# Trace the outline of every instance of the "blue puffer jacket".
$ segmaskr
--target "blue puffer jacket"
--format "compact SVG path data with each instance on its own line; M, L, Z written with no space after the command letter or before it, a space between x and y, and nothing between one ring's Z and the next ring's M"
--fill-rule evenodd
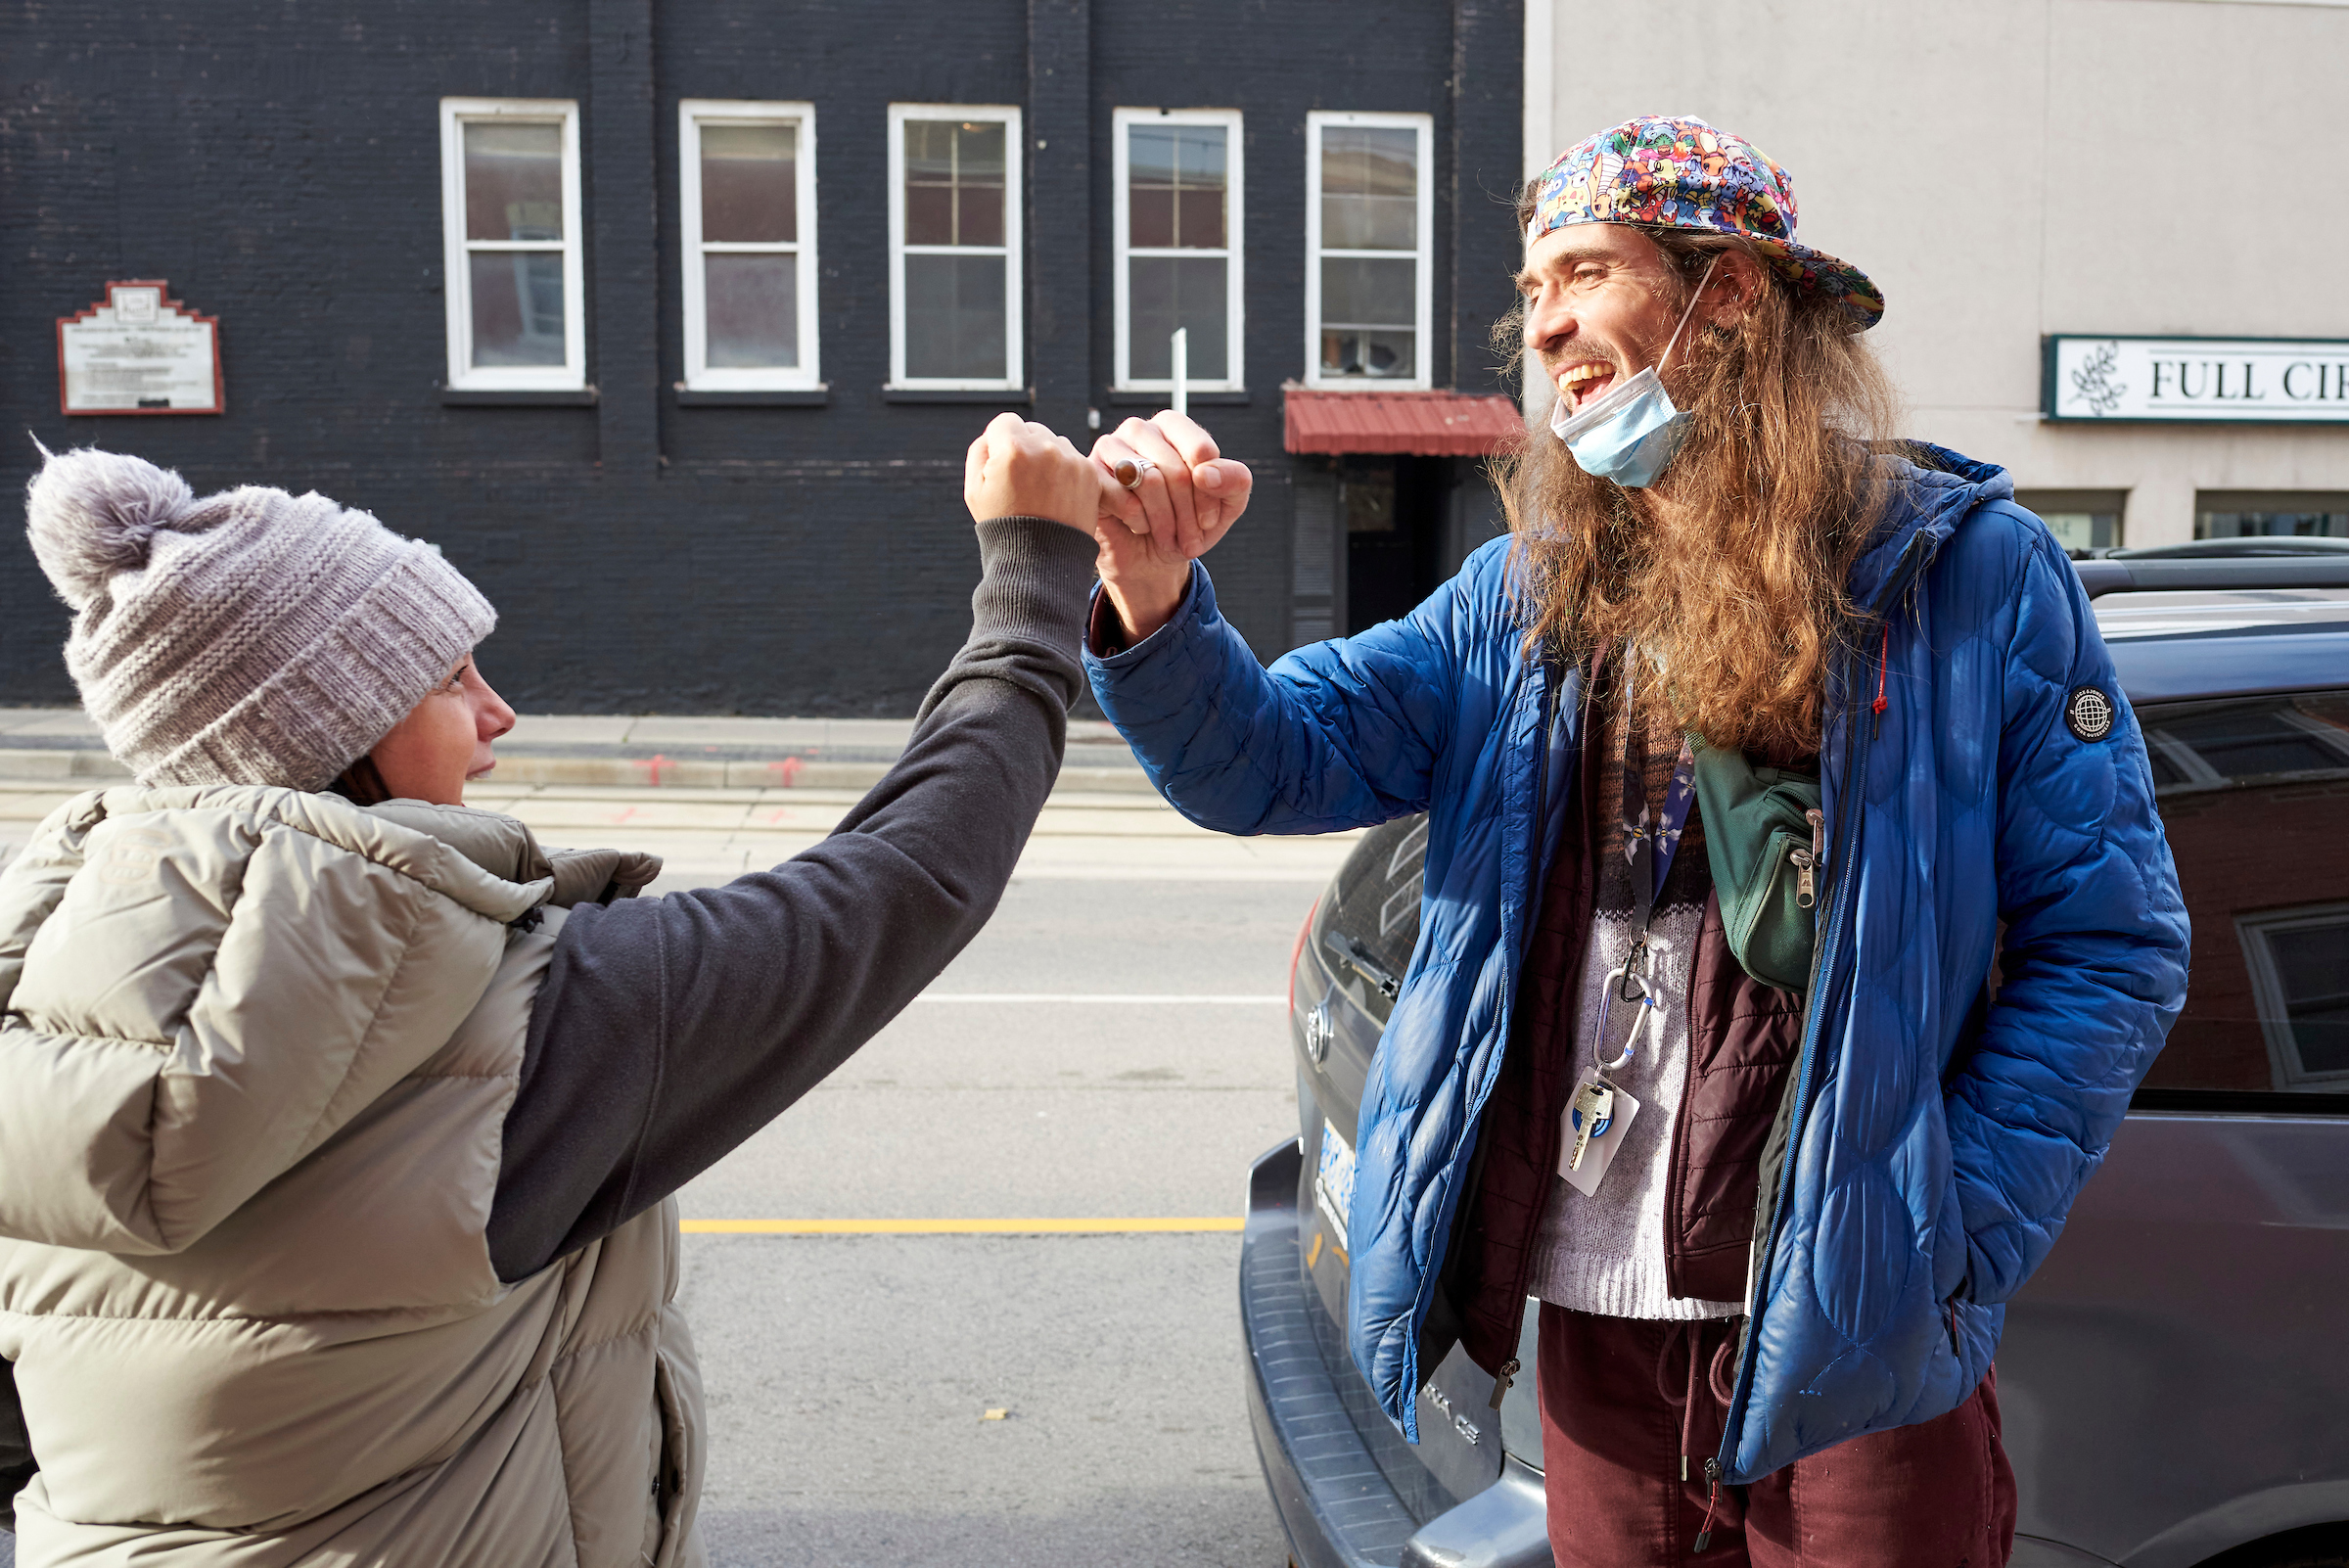
M2004 470L1919 447L1930 468L1900 461L1903 498L1849 578L1855 604L1889 619L1883 712L1874 713L1880 640L1872 631L1830 669L1821 751L1828 836L1819 969L1799 1059L1788 1159L1765 1174L1772 1222L1754 1273L1753 1312L1720 1456L1726 1481L1746 1482L1853 1436L1931 1418L1962 1402L1985 1374L2011 1296L2045 1257L2184 1001L2188 930L2141 739L2074 572L2042 523L2015 504ZM1131 650L1090 663L1095 693L1169 801L1195 823L1233 834L1313 833L1430 813L1421 935L1373 1065L1358 1123L1349 1337L1357 1363L1389 1414L1414 1442L1418 1345L1485 1103L1497 1080L1551 824L1570 798L1580 677L1522 658L1504 539L1478 550L1457 576L1404 620L1287 655L1267 671L1218 611L1203 568L1174 622ZM2120 713L2107 737L2084 742L2066 723L2067 701L2084 685L2113 698ZM1985 982L2003 920L2002 988L1986 1005Z

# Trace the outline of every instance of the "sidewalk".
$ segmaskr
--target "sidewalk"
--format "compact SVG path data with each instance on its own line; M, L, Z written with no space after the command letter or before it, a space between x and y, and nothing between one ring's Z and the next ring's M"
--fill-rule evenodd
M605 787L857 790L869 789L898 757L912 729L912 719L850 719L525 715L498 747L497 784ZM90 719L74 708L0 708L0 780L97 784L128 775L107 753ZM1058 790L1149 794L1146 778L1111 724L1072 720Z
M468 789L468 802L518 817L551 845L615 844L662 854L668 863L655 894L707 885L780 862L820 841L899 755L912 727L910 719L724 718L667 716L524 715L511 737L498 743L496 772ZM1326 882L1360 836L1355 831L1305 838L1234 838L1199 829L1160 800L1111 725L1072 721L1064 768L1020 859L1020 878L1164 882ZM0 709L0 864L5 862L40 820L76 794L125 778L79 709Z

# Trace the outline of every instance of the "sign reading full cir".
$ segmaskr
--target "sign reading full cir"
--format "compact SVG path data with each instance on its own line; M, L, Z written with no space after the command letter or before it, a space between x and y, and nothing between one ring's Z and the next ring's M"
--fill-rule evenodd
M225 409L215 318L197 314L169 297L164 280L109 281L105 300L58 323L61 404L66 414L219 414Z
M2349 341L2052 336L2044 341L2043 410L2049 419L2062 421L2173 421L2241 423L2349 423Z

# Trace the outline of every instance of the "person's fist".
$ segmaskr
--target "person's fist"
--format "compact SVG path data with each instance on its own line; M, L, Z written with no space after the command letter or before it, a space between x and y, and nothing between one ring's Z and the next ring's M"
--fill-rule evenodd
M1095 535L1100 546L1099 573L1131 641L1150 635L1171 617L1190 579L1190 562L1215 547L1249 505L1253 477L1245 464L1221 457L1217 444L1201 425L1166 410L1147 421L1131 418L1094 443L1092 461L1109 484ZM1131 490L1117 484L1115 474L1122 464L1138 477Z
M1103 506L1106 482L1099 467L1047 427L1008 412L998 415L967 450L965 500L975 522L1009 516L1030 516L1047 519L1091 534Z

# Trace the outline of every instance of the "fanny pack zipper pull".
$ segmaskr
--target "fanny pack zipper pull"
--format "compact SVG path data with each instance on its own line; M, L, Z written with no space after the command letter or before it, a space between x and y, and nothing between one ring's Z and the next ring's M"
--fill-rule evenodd
M1497 1376L1495 1388L1488 1407L1495 1410L1500 1409L1505 1396L1512 1386L1514 1377L1520 1369L1520 1361L1514 1357L1503 1363Z
M1693 1544L1692 1554L1701 1554L1707 1550L1710 1544L1711 1530L1717 1507L1720 1485L1721 1466L1718 1457L1708 1457L1705 1462L1705 1473L1709 1484L1708 1508L1704 1522Z
M1812 844L1809 850L1795 849L1790 857L1798 872L1797 903L1800 908L1812 908L1817 902L1816 869L1824 856L1824 817L1821 808L1812 807L1804 812L1812 828Z

